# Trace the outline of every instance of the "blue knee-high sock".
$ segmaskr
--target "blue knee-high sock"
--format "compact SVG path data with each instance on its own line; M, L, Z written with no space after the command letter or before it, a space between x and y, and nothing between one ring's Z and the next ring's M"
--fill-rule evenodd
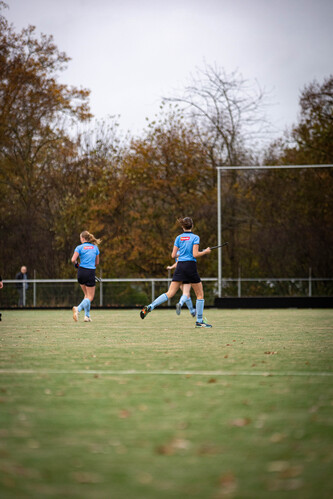
M195 312L191 298L190 297L185 301L187 302L185 302L191 314L193 314L193 312Z
M88 299L86 299L85 315L88 317L90 317L90 315L91 301Z
M86 298L84 298L80 304L78 306L78 312L80 312L84 309L85 311Z
M179 302L179 303L181 306L182 307L184 303L185 303L188 298L187 295L183 294L180 299Z
M89 299L85 298L84 299L79 305L78 308L78 312L81 312L83 310L85 311L85 315L88 316L89 316L90 312L90 305L91 303Z
M166 293L164 293L162 294L152 302L150 306L152 310L163 303L168 300Z
M196 317L197 322L203 322L203 317L204 303L204 299L197 299L196 304L196 311L197 319Z

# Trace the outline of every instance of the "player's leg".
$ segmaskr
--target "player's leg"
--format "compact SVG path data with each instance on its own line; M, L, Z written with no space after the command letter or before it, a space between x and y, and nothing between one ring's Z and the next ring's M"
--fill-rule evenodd
M78 306L74 306L72 309L73 313L73 317L74 321L78 321L78 315L83 309L85 312L85 316L87 316L87 309L88 311L88 315L89 317L90 305L91 301L89 299L90 294L91 294L89 290L90 288L84 284L80 284L80 286L83 292L84 296L83 300L81 302Z
M147 314L153 310L153 309L167 301L168 299L173 297L175 295L179 288L181 283L176 281L172 281L169 288L167 292L162 294L158 297L150 304L148 306L144 306L142 310L140 312L140 316L143 320Z
M86 299L85 316L84 321L87 322L91 322L90 313L91 304L94 298L95 294L95 285L93 286L86 286Z
M181 286L182 292L182 294L179 301L176 305L176 311L177 315L180 315L182 306L183 306L185 302L190 310L190 307L188 303L187 303L190 298L190 294L191 284L187 283L186 283ZM192 308L193 310L193 306L192 304Z
M80 284L80 286L83 292L84 296L83 300L81 302L78 306L74 306L72 309L73 313L73 317L74 321L78 321L78 315L84 308L86 297L86 285Z
M192 286L197 298L196 305L196 327L204 327L209 328L213 327L211 325L206 323L203 319L204 301L204 294L202 282L198 282L200 283L192 283Z
M185 302L185 303L189 310L192 317L195 317L196 313L195 309L192 302L190 294L191 286L191 284L186 284L184 285L183 296L184 294L187 298Z

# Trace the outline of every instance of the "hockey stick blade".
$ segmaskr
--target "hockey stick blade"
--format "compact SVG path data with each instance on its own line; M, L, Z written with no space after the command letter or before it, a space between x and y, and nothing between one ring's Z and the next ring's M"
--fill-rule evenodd
M230 243L227 242L223 243L223 244L212 247L210 247L211 250L219 248L225 246L229 244Z

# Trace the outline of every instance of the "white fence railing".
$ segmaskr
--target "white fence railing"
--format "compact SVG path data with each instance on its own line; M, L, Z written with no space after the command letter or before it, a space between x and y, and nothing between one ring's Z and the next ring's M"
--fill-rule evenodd
M265 294L271 294L266 292L271 289L273 295L275 289L283 283L288 283L289 288L288 292L284 292L283 296L292 296L293 292L297 291L303 296L313 296L313 283L329 283L333 281L333 278L314 278L310 275L305 278L246 278L242 277L234 278L223 278L222 285L226 295L230 295L231 286L233 291L233 296L237 295L239 297L254 296L253 294L243 293L244 285L254 283L262 284L266 291ZM12 289L16 287L21 293L21 304L24 308L27 303L27 298L28 292L30 297L30 306L37 307L37 293L39 288L49 284L54 285L54 294L57 286L61 284L72 284L77 287L77 279L29 279L25 280L3 280L4 287L1 291L2 297L6 292L8 284ZM171 275L167 278L104 278L96 284L100 291L96 294L95 305L104 306L104 286L116 285L122 283L130 283L134 285L145 284L150 284L151 302L156 298L156 284L165 283L165 291L171 282ZM218 278L201 278L204 283L210 284L211 293L218 297ZM333 282L328 292L326 295L333 295ZM167 304L170 305L170 299Z

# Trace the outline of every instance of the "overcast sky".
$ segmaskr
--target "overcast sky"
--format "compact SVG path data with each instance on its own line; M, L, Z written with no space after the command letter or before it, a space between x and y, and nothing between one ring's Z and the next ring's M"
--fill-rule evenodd
M122 129L140 134L146 123L145 117L152 119L158 110L162 96L173 95L185 87L196 68L204 68L204 62L224 68L228 74L237 69L245 79L258 82L261 87L270 93L271 104L266 113L276 128L278 134L297 121L299 95L303 87L315 79L321 82L333 72L333 0L4 0L10 6L3 13L18 31L29 24L35 25L38 33L53 34L56 45L71 58L68 68L61 76L62 82L91 90L90 102L92 113L98 118L119 114Z

